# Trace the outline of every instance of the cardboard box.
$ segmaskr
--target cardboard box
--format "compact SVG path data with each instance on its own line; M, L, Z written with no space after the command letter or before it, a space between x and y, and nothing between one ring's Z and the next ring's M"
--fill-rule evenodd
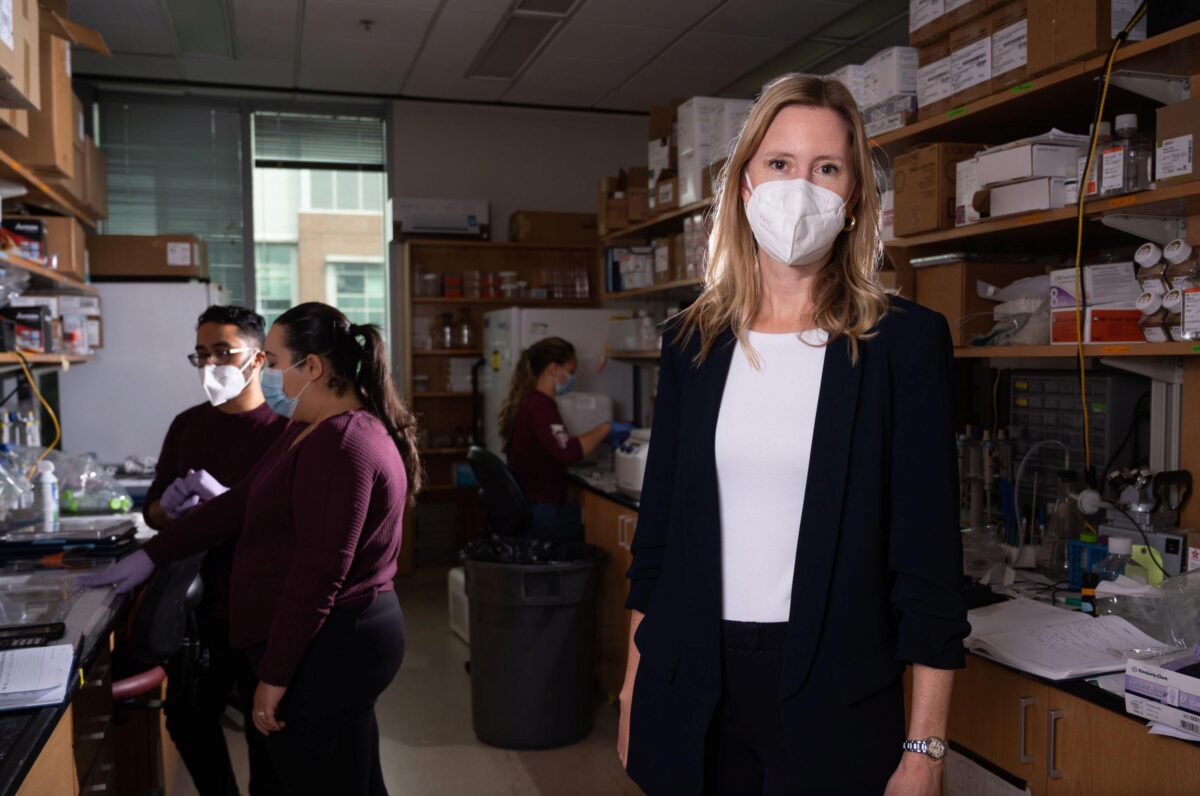
M895 233L899 237L940 229L954 228L956 194L955 185L956 163L973 156L985 146L977 144L935 143L914 148L896 158L894 173L895 207Z
M895 239L894 217L895 213L894 207L895 197L894 189L889 188L881 193L881 240L886 243Z
M649 203L649 189L645 187L640 187L636 188L629 188L626 192L628 200L628 220L632 223L637 223L645 220L650 217Z
M925 45L918 50L918 118L924 119L939 115L951 107L951 98L954 92L953 85L953 60L948 36Z
M1135 273L1136 266L1132 261L1086 265L1081 271L1080 278L1084 304L1094 306L1135 303L1142 290ZM1050 271L1050 309L1074 308L1076 304L1076 277L1074 268L1063 268Z
M24 217L10 217L4 217L0 224L5 232L8 239L17 249L21 256L36 260L42 260L46 256L45 245L46 231L45 226L40 220Z
M724 98L696 96L687 100L679 106L676 112L677 125L676 130L676 142L680 157L699 150L705 158L717 144L715 124L718 110L723 110L725 102Z
M617 191L609 196L605 204L604 227L608 234L625 228L630 225L629 214L629 201L624 191Z
M885 102L896 97L917 95L918 54L915 47L892 47L879 52L864 63L864 91L871 105Z
M87 317L85 324L88 348L92 350L100 349L104 348L103 322L101 317Z
M1126 710L1131 714L1181 730L1200 739L1200 679L1195 674L1200 666L1200 656L1195 649L1189 648L1146 660L1131 659L1127 661L1125 679Z
M864 130L869 138L874 138L885 133L902 128L915 119L914 115L907 112L900 112L874 118L864 123Z
M596 215L591 213L577 213L532 211L522 210L513 212L510 217L509 230L509 240L517 242L581 245L596 245L599 241Z
M1028 49L1028 9L1027 0L1013 0L992 11L990 18L992 34L992 93L1001 91L1022 82L1027 77Z
M40 307L44 307L47 311L52 319L57 318L61 315L58 296L48 295L35 295L25 294L9 300L8 306L20 308Z
M1021 146L984 152L977 156L978 166L978 181L985 187L1038 177L1075 177L1080 149L1076 147L1044 144L1027 144Z
M649 130L649 140L674 139L675 106L655 106L650 109Z
M1196 165L1195 152L1196 144L1200 139L1200 95L1178 103L1157 108L1155 168L1155 179L1158 186L1189 182L1200 179L1200 168Z
M679 176L672 175L661 177L655 186L655 212L661 213L676 209L680 206L679 197Z
M99 296L85 295L60 295L59 299L60 311L65 315L81 315L91 317L101 317L101 305Z
M996 218L1012 215L1060 208L1065 205L1064 178L1042 177L1033 179L996 186L989 189L990 218Z
M708 150L705 166L726 159L732 154L731 148L741 132L744 124L754 104L752 100L727 99L716 112L713 118L714 134L713 145Z
M660 176L669 171L673 172L677 170L678 158L677 148L671 143L671 138L667 137L650 141L647 146L648 178L649 187L653 188Z
M1084 308L1084 343L1141 343L1146 342L1139 323L1143 316L1134 303L1119 303ZM1074 308L1051 309L1051 344L1074 344L1077 339L1077 323Z
M82 206L87 190L86 136L84 131L85 123L83 107L78 97L72 96L73 140L73 157L74 169L71 177L65 178L49 175L45 176L47 182Z
M947 26L952 29L968 23L985 14L994 3L989 0L944 0L944 16Z
M945 16L945 0L909 0L909 46L917 46L922 45L945 34L948 30L948 20Z
M4 4L9 12L8 26L0 27L0 72L5 79L0 80L0 102L8 108L28 110L37 110L41 103L41 79L39 59L41 44L39 10L36 0L5 0Z
M29 113L29 137L5 136L0 143L7 153L23 165L44 177L69 178L74 175L75 163L74 135L76 121L69 62L70 46L67 40L49 34L42 30L39 48L40 59L39 64L41 101L39 110Z
M193 234L164 234L148 236L128 235L90 235L85 239L92 276L109 277L139 277L208 279L208 271L205 243Z
M975 194L983 188L978 178L978 163L977 158L968 158L956 163L955 202L955 226L959 227L977 223L982 219L974 204Z
M1033 76L1108 50L1114 37L1121 31L1136 11L1140 0L1039 0L1028 5L1028 74ZM1128 42L1144 40L1146 36L1146 21L1144 17L1128 38Z
M42 239L39 253L33 256L47 259L47 265L82 282L86 281L88 275L86 268L87 259L84 229L74 217L64 216L39 216L37 217L12 217L4 219L5 227L11 221L18 224L36 224L42 231Z
M0 109L0 135L4 136L1 140L8 141L8 134L12 134L27 137L29 132L29 115L27 111L8 108Z
M1200 530L1187 530L1187 559L1184 567L1185 571L1192 571L1200 569Z
M991 312L996 302L979 297L976 282L982 280L990 284L1008 284L1015 280L1044 273L1041 266L1023 264L958 261L913 269L915 273L915 302L946 316L949 325L954 346L966 346L973 338L986 334L994 326Z
M108 215L108 196L107 163L106 156L89 135L85 140L84 150L85 154L86 184L83 200L84 208L92 214L96 219L106 219Z
M866 70L863 65L848 64L841 67L827 76L839 81L850 91L859 107L864 108L870 104L865 90L865 82Z
M0 306L0 318L15 324L15 349L26 353L46 353L51 350L50 342L53 338L51 325L52 317L44 306L26 307Z
M975 101L991 94L992 57L990 19L985 16L973 20L953 29L949 38L952 62L952 94L951 103L956 106Z

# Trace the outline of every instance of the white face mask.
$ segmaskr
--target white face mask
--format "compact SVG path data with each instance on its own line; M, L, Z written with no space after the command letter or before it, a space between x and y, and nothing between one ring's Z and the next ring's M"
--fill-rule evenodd
M240 395L249 383L245 373L254 363L258 351L252 351L245 364L240 368L233 365L205 365L201 370L201 378L202 386L211 404L215 407L224 404Z
M828 254L845 225L845 200L838 194L804 179L767 181L754 189L747 172L746 180L753 193L746 205L746 213L758 245L775 259L790 265L804 265L816 262Z

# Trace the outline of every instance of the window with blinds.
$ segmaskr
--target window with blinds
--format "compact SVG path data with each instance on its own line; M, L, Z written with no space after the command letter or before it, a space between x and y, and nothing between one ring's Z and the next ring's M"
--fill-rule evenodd
M235 303L245 302L243 198L241 117L238 108L190 106L154 103L100 101L98 137L108 163L109 219L102 223L101 231L112 234L148 234L191 233L206 240L211 277L231 291Z
M380 118L264 112L254 113L254 154L256 168L300 168L326 170L383 171L385 166L384 126Z

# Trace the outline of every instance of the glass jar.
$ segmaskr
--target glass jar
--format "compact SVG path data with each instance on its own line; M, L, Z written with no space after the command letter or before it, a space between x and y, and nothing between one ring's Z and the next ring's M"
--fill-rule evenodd
M1168 342L1170 339L1166 324L1167 313L1162 309L1162 295L1149 290L1141 295L1137 301L1137 308L1143 313L1139 323L1145 342L1156 343Z
M1182 325L1183 293L1179 290L1172 289L1163 296L1163 309L1166 313L1165 326L1172 341L1184 341Z
M1144 291L1155 293L1161 296L1166 293L1169 288L1166 279L1167 264L1162 256L1162 249L1157 245L1151 242L1146 242L1136 252L1134 258L1138 268L1137 278Z
M1196 254L1188 243L1180 238L1170 242L1163 251L1163 256L1167 263L1166 276L1170 289L1181 291L1193 287L1200 287L1200 266L1198 266Z

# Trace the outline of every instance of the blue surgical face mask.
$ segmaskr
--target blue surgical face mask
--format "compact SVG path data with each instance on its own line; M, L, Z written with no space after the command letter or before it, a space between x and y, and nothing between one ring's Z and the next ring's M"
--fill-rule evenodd
M561 396L568 394L573 390L574 384L574 373L568 373L566 382L560 384L556 382L556 395Z
M261 379L264 398L268 405L278 414L291 419L298 404L300 397L311 383L307 383L295 397L290 397L286 395L283 384L284 374L304 363L300 362L284 370L269 368L263 369Z

